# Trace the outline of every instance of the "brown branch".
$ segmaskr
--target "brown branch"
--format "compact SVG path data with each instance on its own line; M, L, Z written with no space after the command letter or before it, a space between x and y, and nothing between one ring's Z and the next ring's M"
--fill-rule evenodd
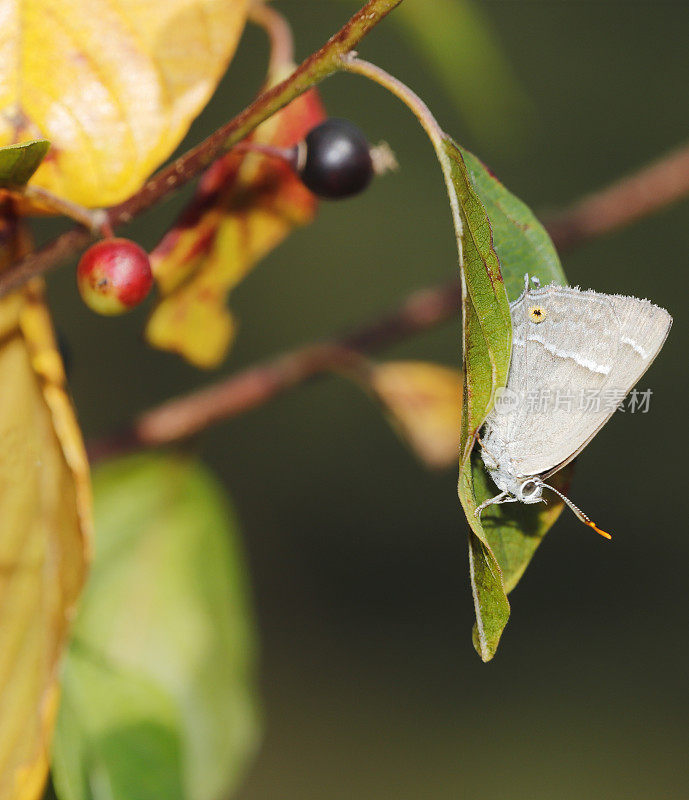
M264 121L301 94L340 69L343 56L357 46L361 39L403 0L370 0L347 23L316 52L310 56L285 80L260 95L236 117L147 181L141 189L126 201L107 209L107 224L114 228L127 223L196 177L216 159L228 151ZM68 231L0 275L0 297L18 288L32 278L48 272L89 244L94 235L81 226Z
M659 210L685 197L689 192L689 145L684 145L648 165L632 175L617 181L609 187L587 196L565 210L548 218L546 227L559 249L567 249L591 239L626 226Z
M94 460L130 450L167 444L190 436L213 424L259 406L299 383L323 373L345 369L359 369L362 364L362 353L390 344L427 329L458 314L461 292L459 283L452 283L412 294L400 308L374 323L333 341L299 348L266 363L249 369L183 397L171 400L139 416L129 428L90 444L89 455Z

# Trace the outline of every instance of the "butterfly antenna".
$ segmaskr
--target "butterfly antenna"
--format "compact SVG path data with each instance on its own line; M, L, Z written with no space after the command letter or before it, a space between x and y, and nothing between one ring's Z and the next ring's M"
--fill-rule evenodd
M612 539L612 536L608 533L597 527L593 521L583 512L565 495L550 485L543 483L542 485L557 494L570 508L578 519L586 525L590 527L599 534L605 538Z

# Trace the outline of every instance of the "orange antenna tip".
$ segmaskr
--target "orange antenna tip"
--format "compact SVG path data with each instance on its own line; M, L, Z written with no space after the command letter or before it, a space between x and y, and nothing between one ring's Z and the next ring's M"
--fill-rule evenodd
M581 511L569 498L554 487L550 486L549 484L541 483L542 486L551 490L561 498L573 512L578 519L585 524L590 527L603 537L611 541L612 536L595 525L588 516Z
M611 534L608 533L597 527L591 520L585 523L589 526L599 534L610 541L612 538Z

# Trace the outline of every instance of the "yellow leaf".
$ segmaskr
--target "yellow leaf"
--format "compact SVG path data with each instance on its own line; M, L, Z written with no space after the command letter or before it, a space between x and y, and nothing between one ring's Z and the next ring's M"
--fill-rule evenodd
M227 295L258 262L281 242L295 226L310 223L316 213L316 200L285 162L261 154L233 152L216 162L204 175L194 199L176 225L163 239L151 254L153 272L162 297L149 319L146 331L147 340L156 347L178 353L198 367L213 368L222 361L233 338L236 325L226 306ZM289 147L296 143L325 116L318 95L312 90L263 123L252 137L253 141L277 147Z
M434 468L456 466L459 456L460 422L462 399L462 378L458 371L431 363L398 361L374 365L370 375L371 384L378 397L385 407L398 430L423 462Z
M87 206L109 205L123 200L137 190L149 174L171 154L209 98L233 55L246 18L248 0L146 0L0 0L0 145L42 137L51 140L51 151L34 176L34 182L64 197Z
M88 468L80 433L65 388L62 364L55 347L52 328L39 283L34 283L21 292L0 300L0 778L0 797L4 800L35 800L41 796L48 768L48 754L57 704L57 671L75 604L83 584L89 555L91 520Z

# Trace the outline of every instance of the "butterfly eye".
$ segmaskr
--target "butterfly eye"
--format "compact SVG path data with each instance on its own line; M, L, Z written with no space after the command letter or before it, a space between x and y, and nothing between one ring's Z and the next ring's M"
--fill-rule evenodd
M540 306L534 306L529 309L529 316L534 323L540 323L544 321L546 317L546 313L544 309Z
M540 484L533 480L526 480L519 488L519 499L523 502L534 502L541 496L542 490Z

